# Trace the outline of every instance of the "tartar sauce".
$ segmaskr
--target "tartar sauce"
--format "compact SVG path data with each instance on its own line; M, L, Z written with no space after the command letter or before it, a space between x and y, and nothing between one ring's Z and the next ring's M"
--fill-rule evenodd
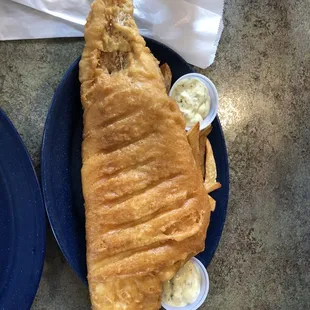
M195 264L190 261L183 266L171 280L164 283L163 288L162 300L165 304L176 307L182 307L192 303L196 300L200 292L201 276L199 271Z
M176 101L185 118L187 127L191 127L198 122L200 123L208 114L210 110L210 106L211 102L208 90L203 82L196 78L190 78L181 80L176 84L173 90L171 95Z

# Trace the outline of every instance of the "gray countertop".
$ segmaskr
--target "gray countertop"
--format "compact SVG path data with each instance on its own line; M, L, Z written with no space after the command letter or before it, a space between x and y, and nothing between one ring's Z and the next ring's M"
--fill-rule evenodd
M220 115L226 139L229 154L231 181L231 192L226 224L219 247L208 269L211 283L210 293L203 309L235 310L244 309L310 309L310 109L310 2L295 0L227 0L225 4L225 27L214 64L202 72L212 79L217 86L220 97ZM22 137L31 155L37 171L40 167L39 154L44 123L50 102L57 85L68 66L82 53L83 39L53 39L28 41L0 42L0 105L11 119ZM64 259L51 232L48 228L46 257L42 279L32 309L37 310L90 309L87 289L76 276Z

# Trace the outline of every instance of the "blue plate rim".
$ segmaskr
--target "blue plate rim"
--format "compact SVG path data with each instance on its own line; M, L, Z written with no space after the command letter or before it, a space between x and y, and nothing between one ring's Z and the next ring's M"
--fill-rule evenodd
M12 132L16 139L16 143L18 143L21 148L20 151L23 152L24 164L28 164L32 172L33 181L35 185L36 189L35 191L38 195L36 200L37 204L36 206L31 204L35 210L37 217L37 232L40 233L40 239L37 234L36 241L36 245L38 249L36 252L37 257L36 261L41 262L37 272L32 272L35 276L35 281L31 284L27 282L20 286L28 289L28 299L24 301L22 294L19 299L22 300L22 303L27 309L31 307L38 290L40 281L42 276L45 258L46 248L46 215L40 183L33 165L33 163L29 153L22 139L14 125L4 111L0 107L0 117L2 117L8 127Z
M45 121L45 124L42 138L41 151L41 180L42 192L44 204L46 211L47 217L50 224L51 229L55 239L61 251L69 265L72 269L83 282L87 284L83 278L79 273L75 271L70 262L70 257L65 247L63 247L61 241L60 241L56 231L56 225L53 224L54 220L51 212L49 212L49 206L46 202L46 187L45 180L47 179L45 176L45 149L47 148L47 144L46 139L49 128L49 121L52 117L55 107L55 103L57 98L60 91L59 85L60 85L66 80L68 75L70 74L72 70L79 62L81 57L78 57L69 67L66 71L64 75L59 83L57 88L53 96L51 105L48 110L47 117Z

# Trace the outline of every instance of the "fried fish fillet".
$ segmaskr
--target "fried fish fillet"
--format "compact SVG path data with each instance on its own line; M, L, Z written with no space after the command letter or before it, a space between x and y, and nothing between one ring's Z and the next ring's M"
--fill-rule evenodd
M81 99L84 111L84 125L82 149L82 184L85 203L88 279L91 301L93 309L159 309L163 282L171 279L180 267L193 256L204 249L205 240L210 214L209 198L204 188L201 174L196 164L184 130L185 121L174 100L167 96L163 77L157 61L146 46L144 39L140 36L133 18L133 6L131 0L94 0L85 29L85 46L80 64Z

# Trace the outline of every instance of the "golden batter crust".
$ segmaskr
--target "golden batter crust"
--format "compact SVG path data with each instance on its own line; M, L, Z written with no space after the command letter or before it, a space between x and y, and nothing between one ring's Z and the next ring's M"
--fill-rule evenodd
M207 193L204 188L201 174L197 167L186 137L184 119L175 102L167 96L164 81L156 60L139 34L133 18L132 0L95 0L88 18L85 30L85 47L80 64L81 97L84 110L84 128L82 150L83 163L82 172L83 193L85 202L88 280L93 309L149 309L159 309L163 281L171 279L179 268L191 257L203 250L210 214L210 207Z

